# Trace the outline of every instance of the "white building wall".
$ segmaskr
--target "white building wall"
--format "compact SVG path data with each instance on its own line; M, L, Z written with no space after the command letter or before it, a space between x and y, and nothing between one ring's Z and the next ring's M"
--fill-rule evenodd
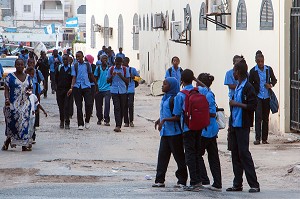
M124 39L124 47L123 45L124 54L130 58L130 65L135 67L139 69L139 62L137 58L138 51L133 50L132 32L133 22L133 17L135 13L138 13L138 0L127 0L126 2L122 2L118 0L111 0L108 2L104 0L97 0L96 4L94 0L86 0L87 9L86 20L86 53L91 54L96 58L98 52L103 47L104 43L103 33L96 32L96 48L91 48L91 18L93 14L95 17L95 22L103 27L104 23L104 18L107 13L109 20L109 26L113 28L113 36L109 40L109 45L111 46L115 53L118 53L118 18L121 13L123 17L124 31L123 41Z
M231 0L231 17L227 17L227 24L231 25L233 29L221 30L216 31L216 25L212 23L208 22L208 27L206 31L199 30L199 17L200 7L203 1L181 0L175 2L171 0L160 1L150 0L139 0L139 13L141 16L157 12L162 12L165 14L167 9L171 20L172 11L174 8L176 21L183 21L183 9L188 4L190 5L192 18L192 46L187 46L170 41L170 31L157 30L140 32L140 55L141 75L148 82L160 79L164 79L165 71L171 65L170 61L173 56L178 56L181 60L181 67L192 69L197 77L200 72L207 72L212 74L215 78L212 89L216 95L216 99L219 106L227 108L228 114L228 91L227 87L223 85L226 71L232 68L232 57L236 54L242 54L246 59L250 70L255 65L255 51L260 50L265 54L265 64L272 66L279 83L273 88L280 101L280 113L272 115L270 119L270 131L277 132L282 132L289 131L289 117L282 113L289 113L289 92L285 88L289 88L289 48L288 36L289 32L289 16L292 0L283 1L277 0L272 0L274 12L274 30L260 30L260 15L261 1L246 0L247 12L247 30L236 30L236 15L238 0ZM148 72L148 52L150 56Z
M75 0L73 6L73 14L74 18L76 15L78 18L79 25L80 24L85 24L86 22L86 14L77 14L77 9L82 5L86 5L86 0Z

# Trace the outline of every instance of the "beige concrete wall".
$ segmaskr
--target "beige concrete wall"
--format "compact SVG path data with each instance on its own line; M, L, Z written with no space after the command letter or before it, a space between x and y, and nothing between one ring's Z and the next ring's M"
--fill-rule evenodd
M228 90L223 84L226 71L232 68L232 57L236 54L242 54L246 59L250 70L256 64L254 59L256 50L261 50L265 56L265 65L271 65L278 80L278 84L273 88L280 101L280 113L272 115L270 119L271 126L270 130L274 132L284 132L289 130L289 116L289 92L285 88L289 88L289 71L286 69L289 64L289 12L291 5L291 0L287 1L273 0L274 16L274 30L260 30L260 15L261 1L246 1L247 11L247 30L236 30L236 13L238 0L231 0L231 17L227 17L227 23L232 25L232 29L217 31L215 24L208 22L208 26L207 31L199 31L199 14L201 5L203 0L198 1L184 0L174 2L173 0L166 1L140 0L139 10L140 16L157 12L161 12L165 13L168 9L170 20L173 8L175 12L175 21L183 21L183 8L189 3L192 15L192 47L170 41L170 31L157 30L152 32L150 31L140 31L140 37L141 41L140 48L140 54L141 74L148 83L158 79L163 80L166 69L171 66L170 61L173 56L179 56L181 60L181 68L191 68L197 76L200 72L208 72L216 77L211 89L215 92L217 103L221 106L227 108L226 111L228 115L228 101L227 96ZM148 72L148 52L150 56L150 64Z
M124 38L123 36L124 44L123 48L125 55L129 57L131 61L130 65L139 68L139 62L137 58L137 55L139 51L133 50L132 32L133 22L133 17L135 13L138 13L138 0L127 0L126 2L122 2L118 0L110 0L109 2L102 0L93 1L95 0L86 0L87 9L86 20L87 27L86 30L87 35L86 40L86 53L92 54L96 57L98 52L103 47L104 43L103 33L96 33L96 48L91 48L91 18L94 14L96 23L103 27L104 23L104 18L107 13L109 20L109 26L113 28L113 36L109 40L109 45L111 46L115 53L118 53L118 18L121 13L123 17L124 31Z

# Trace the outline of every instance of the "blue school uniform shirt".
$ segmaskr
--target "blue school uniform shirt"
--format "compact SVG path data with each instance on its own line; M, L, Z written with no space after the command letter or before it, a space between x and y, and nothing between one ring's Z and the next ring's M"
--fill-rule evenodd
M173 65L171 68L172 68L171 76L170 76L169 69L166 71L165 78L169 77L175 77L179 83L180 86L181 80L181 73L180 71L181 67L178 67L178 68L176 71Z
M130 77L130 81L128 86L127 93L135 93L135 84L134 80ZM128 67L128 71L131 70L131 74L134 76L138 76L139 78L139 75L137 71L134 67Z
M233 69L232 69L228 71L227 71L225 76L224 85L228 85L227 86L231 84L236 85L238 84L238 81L234 79L233 73ZM235 89L230 89L228 86L229 91L228 95L230 100L231 99L232 99L233 96L235 92Z
M255 71L257 71L259 76L260 81L260 85L259 92L257 96L261 99L266 99L270 97L269 95L269 91L268 90L265 86L265 84L267 81L266 70L269 68L266 66L265 65L263 71L259 69L258 65L255 66Z
M173 114L177 116L180 116L180 121L183 132L184 133L190 131L190 130L187 126L184 121L184 112L183 112L185 109L185 103L184 103L186 95L184 93L180 92L179 92L174 99L174 105ZM187 90L189 91L193 89L194 88L192 84L191 84L184 87L183 90Z
M0 63L0 80L2 78L4 73L3 67Z
M110 90L112 94L126 94L127 92L127 90L125 82L117 75L115 75L112 79L111 88ZM113 67L113 71L112 72L121 72L121 73L124 77L124 72L122 67L119 69L115 67L117 66L111 66ZM125 78L129 78L130 76L128 68L126 68L126 74ZM110 68L108 73L107 74L107 79L109 79L111 77L111 68Z
M117 53L116 56L117 57L121 57L123 60L125 58L125 54L121 53Z
M173 122L165 121L160 132L160 136L173 136L178 135L182 133L181 130L180 125L179 127L179 122ZM164 118L168 118L173 117L173 116L170 109L170 101L171 97L167 98L169 99L163 100L161 101L160 108L160 121L164 119ZM174 99L175 101L175 98Z
M232 126L235 127L242 127L242 115L243 111L241 107L234 106L233 108L232 106ZM242 103L243 96L242 93L244 87L247 81L247 79L245 79L242 83L237 86L235 90L234 99L237 102Z
M55 57L53 55L49 57L48 63L50 67L50 72L55 72L55 68L54 63L55 63L55 59L59 59L56 61L59 61L61 65L63 63L62 58L59 54L57 58L53 58Z
M215 97L212 91L211 90L204 87L199 86L198 88L200 93L206 96L206 98L209 104L209 112L213 114L216 114L216 106ZM208 138L212 138L216 136L218 134L219 130L217 122L215 117L210 117L210 122L209 126L208 126L202 130L202 136Z
M76 81L74 85L75 88L79 88L83 89L87 88L91 88L91 84L88 75L87 66L86 62L80 63L78 61L78 74L76 74L75 67L76 66L72 65L71 70L71 75L76 77ZM92 69L90 66L90 73L92 73Z
M44 77L41 72L40 70L36 70L35 68L34 72L34 76L32 80L33 86L33 94L37 95L41 93L41 87L39 83L38 84L38 80L37 75L38 75L40 80L43 81L44 81ZM37 94L36 92L37 90Z
M109 67L107 66L105 70L102 69L102 65L97 65L96 70L95 68L94 76L98 78L98 89L100 92L109 91L110 91L110 85L111 84L107 83L107 78L109 71ZM98 77L99 73L99 69L100 71L100 77Z

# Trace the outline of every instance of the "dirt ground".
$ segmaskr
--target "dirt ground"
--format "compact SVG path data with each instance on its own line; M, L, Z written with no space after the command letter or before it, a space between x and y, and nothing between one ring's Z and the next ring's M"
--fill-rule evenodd
M148 85L140 85L137 89L137 93L135 97L135 128L122 128L122 133L113 132L114 125L113 106L111 106L111 127L96 125L97 120L95 110L91 122L91 128L83 131L77 130L76 113L71 121L71 130L59 130L59 121L58 108L56 104L55 95L49 94L48 99L42 99L41 103L50 115L46 118L41 115L41 125L37 131L37 143L33 147L33 152L21 152L21 148L11 149L4 151L0 151L0 191L6 189L45 183L49 184L58 183L87 183L100 184L106 182L115 184L135 182L140 184L150 191L158 191L152 189L150 185L154 182L159 141L159 132L154 129L154 121L159 117L159 106L161 97L154 97L150 95L150 91ZM283 136L271 134L269 139L270 145L252 145L255 133L251 132L250 150L254 160L258 178L262 191L283 190L300 191L300 149L299 134L287 134ZM227 150L226 130L221 130L219 134L218 144L222 170L223 191L232 184L233 176L230 154ZM171 158L166 180L166 184L169 189L177 182L174 174L176 167L175 161ZM0 129L1 133L0 140L2 144L5 139L4 132L5 128L3 114L0 114ZM0 102L4 102L3 91L0 91ZM205 155L207 169L210 177L209 167L207 163L207 156ZM244 188L248 188L245 176L244 178ZM1 111L4 103L0 103Z

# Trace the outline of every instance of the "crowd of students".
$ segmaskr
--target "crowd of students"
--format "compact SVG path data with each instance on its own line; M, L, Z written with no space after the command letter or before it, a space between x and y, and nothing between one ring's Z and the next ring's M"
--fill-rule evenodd
M129 66L130 59L122 53L122 47L115 59L113 51L109 48L105 48L103 52L99 52L98 60L95 65L93 55L84 55L82 51L77 51L74 58L70 51L61 56L56 49L48 59L46 53L42 51L39 59L25 51L20 54L19 58L15 61L16 72L9 74L5 79L5 104L4 111L6 122L6 127L5 134L7 138L1 150L7 150L10 144L11 147L22 146L22 151L30 151L35 141L35 127L39 127L39 110L41 110L47 115L40 103L42 94L47 99L48 83L48 76L50 75L52 94L56 94L56 99L59 110L60 126L61 129L70 129L70 119L73 115L73 108L74 101L77 108L77 124L79 130L90 129L90 120L93 111L94 101L96 106L97 125L101 125L104 121L104 126L110 126L110 103L112 97L116 127L115 125L114 132L121 132L122 123L125 122L124 127L134 127L133 118L134 106L135 78L140 76L134 67ZM85 114L82 113L84 99ZM18 121L22 118L22 124Z
M47 115L40 103L40 95L47 97L47 81L50 68L51 85L52 93L56 93L56 98L59 109L60 121L60 128L70 129L70 119L73 114L73 106L74 100L77 108L77 122L79 130L90 129L90 119L92 115L94 100L96 107L97 125L110 126L110 101L112 97L114 108L115 125L114 132L120 132L124 118L124 127L134 127L133 119L134 96L136 84L135 79L139 75L134 67L129 66L130 59L122 53L122 47L116 57L112 50L104 47L98 54L98 60L94 65L94 57L90 55L85 55L80 51L76 52L74 59L70 52L61 57L55 49L49 61L43 52L35 65L35 59L20 57L15 62L16 72L8 75L5 81L5 104L4 111L6 122L6 133L7 138L1 150L8 150L9 144L13 147L22 146L23 151L30 150L35 140L35 127L39 125L39 108ZM190 69L183 70L179 65L181 60L176 56L171 59L172 66L167 69L162 87L164 94L160 106L160 118L155 122L155 126L160 132L161 139L159 148L156 178L152 187L165 187L164 183L169 161L172 153L178 167L175 174L178 179L175 187L182 188L187 191L200 191L205 186L214 191L222 191L221 166L218 151L217 141L219 129L216 119L217 110L215 96L210 88L215 78L207 73L202 73L196 78ZM244 171L250 188L249 192L260 192L260 186L258 182L251 154L249 150L249 137L250 129L253 125L255 111L255 145L262 143L268 145L268 119L270 110L269 101L269 91L277 82L272 68L264 64L264 57L261 51L257 51L255 58L257 65L248 72L248 66L243 56L234 55L233 62L234 67L226 73L224 84L229 87L229 95L230 115L228 133L228 148L231 152L234 176L233 185L225 191L243 191L243 175ZM208 121L204 127L202 121L192 121L196 114L203 118L206 110L202 111L199 103L202 107L207 106L207 114ZM209 179L203 159L206 150L208 154L208 160L213 179L213 184ZM204 96L205 101L201 98L197 101L190 101L196 93L198 97ZM83 114L83 99L85 104L85 114ZM190 180L189 186L187 186L188 175ZM44 89L39 85L43 81ZM192 116L192 111L198 111ZM192 86L195 81L196 87Z
M222 187L221 166L218 151L217 141L219 128L216 119L216 112L217 110L215 96L213 92L210 88L214 80L213 76L207 73L201 73L196 79L192 70L187 69L183 70L179 65L181 60L177 57L173 57L171 61L172 67L167 69L162 87L162 91L165 93L160 104L160 117L155 123L155 129L158 128L161 137L160 142L155 182L151 187L165 187L165 178L170 158L172 153L178 168L175 174L178 180L174 188L181 188L186 191L199 191L205 188L215 191L222 191ZM270 109L270 99L269 91L277 82L273 71L271 67L264 64L264 57L261 51L257 51L255 58L257 65L250 70L250 75L248 72L248 66L243 56L234 55L233 62L234 67L226 73L224 84L228 86L229 90L229 95L230 115L228 133L228 148L231 152L233 171L234 175L233 186L226 189L226 191L243 191L243 173L245 172L246 178L250 187L249 192L251 193L260 192L260 185L258 182L253 161L249 148L249 137L250 129L253 125L255 111L255 145L260 144L261 139L263 144L268 144L268 121ZM193 101L189 101L196 92L206 97L209 114L209 123L204 127L196 128L190 124L197 115L196 111L193 116L187 112L193 112L192 105L188 105ZM208 154L208 160L213 179L213 183L210 182L203 159L206 150ZM199 114L205 114L203 110L198 109ZM189 186L187 186L188 174L190 181ZM194 102L199 104L203 102L199 100ZM192 85L195 80L196 88ZM183 87L180 92L180 85Z

